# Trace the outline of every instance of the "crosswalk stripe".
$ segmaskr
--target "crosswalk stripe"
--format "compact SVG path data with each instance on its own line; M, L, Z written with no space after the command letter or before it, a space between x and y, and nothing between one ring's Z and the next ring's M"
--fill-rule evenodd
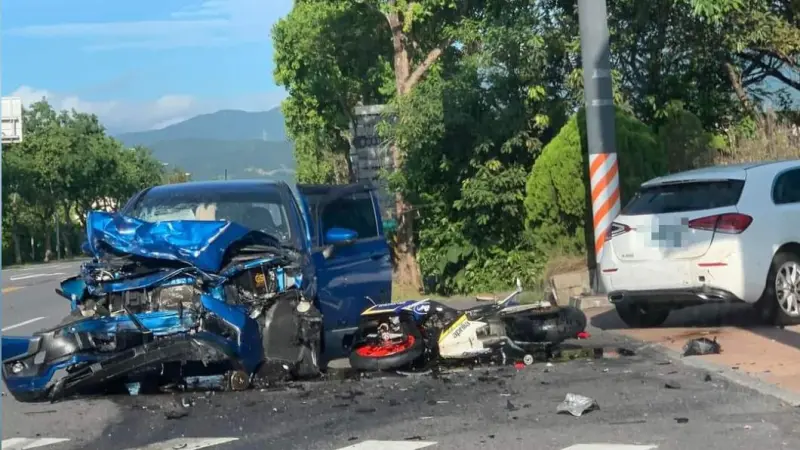
M562 449L563 450L653 450L658 447L654 445L634 445L612 444L578 444Z
M59 443L69 441L69 439L57 438L11 438L9 439L4 439L0 444L3 450L27 450Z
M385 441L370 440L338 449L339 450L416 450L431 446L436 444L436 442L418 441Z
M208 447L220 445L238 440L238 438L232 437L226 437L222 438L177 438L165 441L155 443L142 447L132 448L128 450L171 450L175 449L186 450L196 450Z

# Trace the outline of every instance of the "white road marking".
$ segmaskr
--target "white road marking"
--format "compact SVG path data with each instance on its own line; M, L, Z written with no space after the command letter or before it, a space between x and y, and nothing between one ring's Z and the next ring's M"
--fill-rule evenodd
M653 450L658 448L654 445L634 445L612 444L578 444L562 449L563 450Z
M368 440L349 446L338 449L339 450L416 450L431 446L436 444L436 442L418 441L384 441Z
M9 439L4 439L0 445L3 450L23 450L32 449L69 441L69 439L55 438L11 438Z
M43 277L48 277L52 276L65 275L65 273L59 272L56 272L52 273L40 273L28 275L24 275L13 277L13 276L9 278L9 281L17 281L34 278Z
M186 450L195 450L220 445L238 440L240 438L230 437L223 438L176 438L151 444L143 447L133 448L128 450L171 450L175 449Z
M0 331L4 332L10 330L30 324L46 318L47 317L37 317L32 319L25 321L3 328Z

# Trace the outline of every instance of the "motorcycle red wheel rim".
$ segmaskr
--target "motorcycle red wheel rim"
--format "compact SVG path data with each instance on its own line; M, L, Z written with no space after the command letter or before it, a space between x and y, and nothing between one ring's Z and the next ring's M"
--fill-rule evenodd
M366 357L385 357L406 351L414 345L416 339L411 335L407 335L403 341L398 343L388 343L380 345L367 345L357 348L356 352L359 356Z

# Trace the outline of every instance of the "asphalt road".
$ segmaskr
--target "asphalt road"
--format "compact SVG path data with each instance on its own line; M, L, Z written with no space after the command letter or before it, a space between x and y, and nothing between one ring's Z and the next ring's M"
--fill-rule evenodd
M2 399L3 448L41 448L45 450L134 449L198 449L227 450L262 449L357 450L476 449L489 448L559 450L677 450L703 448L732 450L800 448L800 410L729 382L718 376L666 361L662 355L643 348L635 356L574 361L552 365L538 364L519 370L511 368L466 369L437 378L425 375L341 381L316 381L273 390L254 390L238 393L203 393L76 400L53 404L19 404L6 394ZM19 278L24 275L70 272L70 268L53 265L24 271L3 271L3 288L23 287L3 295L3 328L39 317L45 318L10 330L8 334L28 333L57 322L69 307L52 292L63 275ZM556 407L569 392L595 398L600 408L578 417L556 413ZM636 348L637 343L591 328L592 338L581 345ZM610 444L604 447L580 447L589 444Z

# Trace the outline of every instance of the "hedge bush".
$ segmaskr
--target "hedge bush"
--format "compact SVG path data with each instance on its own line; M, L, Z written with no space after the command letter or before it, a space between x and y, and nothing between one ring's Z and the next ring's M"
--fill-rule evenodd
M555 251L562 254L588 254L593 261L593 236L590 198L588 182L588 152L584 110L580 110L562 128L558 134L545 148L535 163L527 181L525 206L526 210L526 229L539 255L546 255ZM622 202L623 206L642 182L667 173L667 161L656 136L648 127L633 116L617 107L615 115L617 149Z
M670 173L699 168L713 164L719 144L715 142L713 135L705 131L701 121L694 113L681 109L670 112L658 131L658 137L663 153L668 161L667 169Z

